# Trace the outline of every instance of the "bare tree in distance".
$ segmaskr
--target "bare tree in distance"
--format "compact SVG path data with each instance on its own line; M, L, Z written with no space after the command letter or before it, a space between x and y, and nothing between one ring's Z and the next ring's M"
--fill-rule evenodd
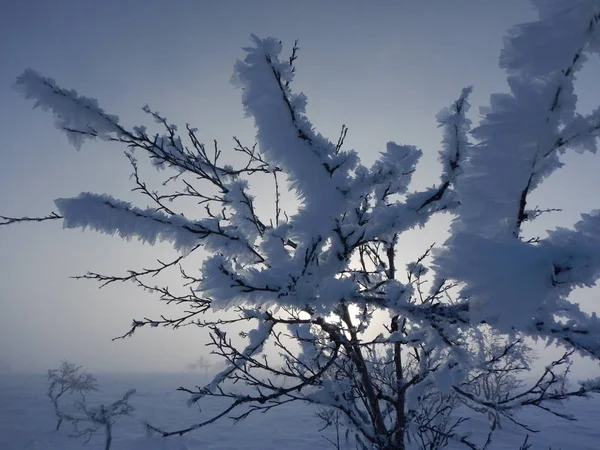
M213 368L213 365L206 356L201 355L193 362L188 364L187 367L189 370L193 371L197 370L201 372L204 377L207 378L209 373Z
M119 416L129 416L135 409L129 402L131 396L135 394L135 389L130 389L118 400L106 406L103 404L93 407L87 405L85 399L76 402L75 406L76 412L63 412L64 419L73 424L75 431L72 437L84 437L84 442L88 443L96 432L103 429L105 434L105 450L109 450L112 444L113 434L113 426Z
M86 371L80 366L63 359L57 369L50 369L47 371L48 387L47 393L52 402L55 414L57 418L56 430L58 431L63 421L64 416L62 411L61 398L65 395L71 395L76 394L82 397L87 393L98 390L98 386L97 379L91 374Z
M129 281L157 295L164 304L184 306L171 316L135 319L123 339L143 327L196 325L209 330L209 348L227 364L207 385L180 388L194 404L206 397L219 397L226 405L207 419L173 430L147 425L164 436L183 435L228 416L237 420L296 401L337 410L363 449L405 450L409 439L421 436L423 448L439 448L453 441L472 449L488 448L501 418L534 432L514 414L526 406L571 420L559 402L600 391L600 379L589 380L570 390L567 383L571 357L574 353L600 361L600 319L582 310L571 294L578 287L593 287L600 277L600 211L585 212L571 228L555 227L544 236L529 236L524 225L555 209L532 207L530 195L562 167L566 151L595 151L600 130L600 107L588 115L579 112L573 83L589 56L600 54L600 3L594 1L536 0L540 20L510 29L499 63L507 70L509 93L494 94L475 129L468 118L470 86L436 116L443 136L439 159L443 167L438 180L425 190L411 190L410 183L422 153L417 147L390 142L372 167L364 166L355 151L345 149L346 126L333 141L316 132L306 113L307 96L292 90L299 47L294 44L289 57L282 57L281 41L253 36L244 60L236 63L234 81L241 90L245 113L255 120L257 143L248 145L234 137L235 164L223 164L221 144L203 145L197 129L187 124L183 132L148 105L144 110L159 128L128 127L99 107L97 101L59 87L54 80L27 69L17 80L17 89L56 116L58 126L77 149L90 139L123 145L135 188L151 206L139 207L104 194L82 193L77 197L56 199L56 210L40 217L0 217L0 224L62 220L66 228L87 228L153 244L158 240L169 241L178 253L172 260L114 275L89 272L81 276L105 285ZM414 261L406 260L399 237L439 214L453 215L449 238ZM537 380L525 385L501 376L503 369L513 373L530 370L521 344L527 336L563 347L565 354L548 365ZM488 438L478 443L452 414L455 401L491 418ZM170 171L158 192L143 181L141 156L158 169ZM253 194L249 180L272 179L274 199L270 209ZM181 286L155 285L153 276L179 269ZM208 252L200 271L189 270L185 262L201 248ZM280 197L283 188L296 194L301 206L285 209ZM265 345L279 350L277 361L265 356ZM488 333L494 337L494 345L476 344ZM235 318L219 314L232 308L238 313ZM192 211L185 208L191 200L199 206Z

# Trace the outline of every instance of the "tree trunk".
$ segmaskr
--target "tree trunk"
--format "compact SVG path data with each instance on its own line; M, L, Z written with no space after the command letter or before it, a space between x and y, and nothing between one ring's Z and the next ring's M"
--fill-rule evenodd
M106 437L105 450L110 450L111 445L112 441L112 428L110 423L106 423L105 427L106 433Z
M395 406L396 412L396 430L393 436L393 442L388 450L405 450L406 415L405 408L405 401L404 378L402 358L402 345L398 342L394 342L394 361L396 384L396 402ZM386 251L389 265L388 274L389 279L395 279L396 270L395 263L395 246L397 235L395 235L391 244ZM392 332L403 331L404 323L400 327L400 320L399 316L392 317L391 328Z
M362 353L360 345L357 345L358 339L356 332L354 329L350 315L347 306L342 304L342 318L348 327L352 340L343 344L353 361L362 383L367 403L367 408L371 417L375 431L380 436L385 436L387 433L386 425L379 405L379 401L373 385L372 379Z
M394 357L396 376L396 387L397 391L396 404L396 414L397 430L394 434L394 450L405 450L405 436L406 424L405 401L405 393L403 383L403 364L402 366L401 344L397 342L394 345Z

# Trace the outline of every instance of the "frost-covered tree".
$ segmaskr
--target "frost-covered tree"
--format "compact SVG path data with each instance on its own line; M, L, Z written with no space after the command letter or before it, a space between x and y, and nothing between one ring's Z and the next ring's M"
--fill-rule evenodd
M600 122L600 108L587 115L578 112L573 82L589 56L600 53L600 4L595 0L535 0L540 20L511 28L499 61L507 72L510 92L494 94L479 124L472 129L468 116L470 87L436 117L443 132L440 179L431 187L418 192L409 187L422 150L390 142L372 167L362 165L356 152L344 149L345 127L334 141L316 132L306 113L307 96L292 90L298 46L284 59L280 41L254 37L244 60L236 63L234 81L241 90L244 110L255 122L257 144L250 147L235 139L236 164L224 164L220 145L204 146L196 129L188 125L182 134L165 117L147 106L143 110L158 124L159 132L140 126L129 128L99 106L97 101L59 87L56 82L29 69L16 80L19 91L56 116L57 124L77 149L93 138L125 146L136 190L144 196L148 204L137 206L106 195L84 192L77 197L56 199L56 211L41 217L2 217L3 225L25 221L62 220L66 228L87 228L153 244L158 240L169 241L180 256L153 268L133 269L121 276L89 272L82 277L106 284L127 280L157 294L164 303L187 306L180 316L137 319L124 337L145 326L196 324L209 330L211 348L228 364L208 385L184 389L193 404L208 396L222 397L229 404L198 423L175 431L151 427L165 436L187 433L228 415L239 418L298 400L338 411L363 447L402 450L416 435L462 443L474 449L490 442L474 443L446 413L445 402L457 400L490 417L492 431L500 418L517 421L513 411L526 405L564 414L547 403L600 390L596 379L570 391L565 381L570 354L576 353L597 360L600 356L600 321L580 308L571 295L575 287L592 287L600 276L600 211L587 212L570 228L557 228L540 237L528 237L522 227L544 211L530 206L530 195L562 165L561 156L570 151L596 151ZM528 337L565 347L565 355L547 366L537 382L500 391L488 383L501 367L528 370L519 342ZM448 240L402 270L403 252L397 237L413 228L426 226L432 216L444 213L453 217ZM169 171L161 192L151 189L140 175L138 157L147 157L156 168ZM249 180L273 178L274 204L269 214L262 198L254 198ZM179 266L184 290L151 284L152 276ZM184 264L202 249L207 251L200 272L191 272ZM280 197L284 189L296 194L300 206L285 210ZM281 355L278 360L265 357L265 348L276 347ZM489 333L496 345L475 345ZM246 387L242 392L233 388L231 381ZM233 308L239 316L219 314Z
M70 395L77 394L83 398L86 393L97 391L98 387L97 379L93 375L86 371L80 366L65 360L63 360L57 369L50 369L47 371L48 389L47 393L52 402L55 414L57 419L56 430L59 430L64 418L63 410L61 398L65 395Z
M89 442L95 433L100 430L104 430L105 436L105 450L110 450L112 444L113 432L113 427L118 417L123 416L129 416L135 409L129 402L131 396L137 391L130 389L118 400L106 406L103 404L94 407L87 405L85 398L75 404L76 412L64 412L63 417L74 426L75 430L74 437L83 437L85 443Z

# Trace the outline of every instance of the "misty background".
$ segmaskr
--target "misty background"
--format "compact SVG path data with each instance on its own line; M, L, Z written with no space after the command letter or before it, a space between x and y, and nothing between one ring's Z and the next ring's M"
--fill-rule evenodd
M152 124L140 108L147 103L181 128L189 122L207 145L217 138L224 152L231 148L234 134L251 146L254 134L252 122L243 117L240 91L229 84L235 60L244 56L250 33L281 38L288 53L297 38L300 48L294 89L308 95L308 116L320 132L335 141L342 123L350 128L345 147L357 149L363 162L369 166L389 140L419 146L425 153L414 178L413 188L435 184L440 168L436 160L442 133L436 128L435 114L458 97L463 86L474 84L470 117L477 123L479 106L487 106L490 93L507 90L505 73L497 66L504 33L509 26L535 19L534 12L526 0L332 1L289 1L93 0L25 1L0 3L0 215L44 215L54 209L54 198L75 196L84 191L107 193L127 201L144 200L131 192L130 168L123 154L124 147L101 142L86 144L79 153L69 146L65 135L54 128L52 115L36 109L11 88L16 77L29 67L55 79L60 86L97 99L107 113L117 114L125 125ZM168 314L169 309L131 284L112 285L99 290L97 283L69 278L90 271L116 275L154 265L157 258L164 260L176 255L168 245L147 246L88 231L63 230L60 222L0 227L0 371L42 372L62 358L73 360L94 372L180 372L201 356L207 357L206 334L191 326L177 330L141 328L132 339L110 341L128 330L132 319ZM528 226L526 232L543 234L546 228L572 225L582 213L598 207L600 158L589 154L566 156L567 167L559 171L532 196L532 206L564 209ZM442 243L450 217L435 218L424 232L416 232L401 241L401 264L422 253L433 242ZM594 59L584 70L577 83L582 111L590 111L600 103L597 79L600 63ZM588 310L598 310L597 289L577 292L575 298ZM164 174L146 171L141 174L150 181L164 180ZM271 187L256 186L265 193Z

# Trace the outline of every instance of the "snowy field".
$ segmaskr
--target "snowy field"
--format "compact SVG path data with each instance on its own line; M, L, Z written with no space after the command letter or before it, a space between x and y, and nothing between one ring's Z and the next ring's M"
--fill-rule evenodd
M185 404L186 396L174 390L181 384L190 386L201 377L186 375L98 375L102 391L89 399L97 401L116 399L130 387L138 390L133 402L137 409L132 417L121 418L114 428L113 450L225 450L230 449L279 450L334 449L322 436L334 437L333 430L319 433L320 424L311 407L300 404L282 407L274 413L251 416L235 425L230 421L224 420L183 437L160 438L147 436L142 425L144 419L165 428L178 427L194 423L206 416L195 407L188 408ZM97 434L85 447L81 439L70 438L68 423L58 432L53 431L55 424L51 403L46 394L46 381L44 375L0 375L0 450L67 450L80 449L103 450L103 434ZM600 450L600 397L587 401L577 399L568 403L569 411L578 417L578 422L569 422L552 417L535 410L528 410L523 416L532 426L542 431L531 436L532 450ZM518 450L525 433L507 425L496 435L492 450ZM473 419L467 423L474 435L483 429L484 421ZM203 409L217 408L219 403L204 403ZM341 448L350 449L355 446L346 445Z

